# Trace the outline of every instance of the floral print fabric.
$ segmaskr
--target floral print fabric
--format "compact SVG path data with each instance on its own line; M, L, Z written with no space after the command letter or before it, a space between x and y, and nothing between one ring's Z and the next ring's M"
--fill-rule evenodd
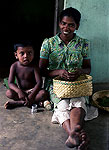
M75 34L74 38L66 45L60 38L58 33L57 35L48 39L46 39L43 41L40 53L40 58L48 59L49 60L49 64L48 69L51 70L60 69L64 69L70 72L71 71L77 68L81 68L82 66L83 59L89 59L89 41L85 39L81 38ZM48 78L47 78L45 82L45 86L47 90L51 91L52 89L52 79ZM54 93L49 92L52 94Z

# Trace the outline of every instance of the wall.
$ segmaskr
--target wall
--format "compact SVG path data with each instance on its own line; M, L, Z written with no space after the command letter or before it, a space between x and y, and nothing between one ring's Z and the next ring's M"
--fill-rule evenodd
M76 8L81 12L82 16L79 30L78 29L77 34L81 36L90 40L90 47L91 61L92 69L91 74L93 77L93 82L98 83L109 83L109 6L109 1L105 0L68 0L64 0L64 7L72 7Z

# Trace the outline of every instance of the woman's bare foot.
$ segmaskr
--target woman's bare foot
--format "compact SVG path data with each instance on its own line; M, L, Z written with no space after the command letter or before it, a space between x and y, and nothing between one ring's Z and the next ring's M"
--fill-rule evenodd
M73 130L66 141L66 146L70 148L72 148L76 147L80 145L80 139L81 141L80 136L80 132L79 134L80 130L80 126L78 125L74 130L74 132Z
M70 135L66 141L66 146L70 148L73 148L79 146L80 143L79 140L78 136L75 134L74 136L74 133L71 137Z
M81 138L81 142L79 146L78 145L78 150L87 150L88 148L89 142L89 138L87 136L85 131L83 130L81 130L80 134Z
M76 147L77 149L78 150L87 150L89 142L89 138L87 137L86 133L82 128L82 131L79 125L75 128L75 130L71 132L71 134L66 141L66 146L70 147L68 148L72 148Z
M24 106L25 102L23 101L7 101L4 105L4 106L6 109L10 109L21 106Z

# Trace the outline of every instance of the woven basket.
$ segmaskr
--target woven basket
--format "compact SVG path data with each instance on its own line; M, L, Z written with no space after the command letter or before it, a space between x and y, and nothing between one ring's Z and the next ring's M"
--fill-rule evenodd
M53 81L53 91L57 96L59 98L71 98L76 97L87 96L91 96L92 94L93 89L92 86L92 76L87 75L83 75L85 76L85 79L79 81L75 81L73 82L60 80L60 78L58 77L54 78Z
M97 99L99 98L103 98L105 96L109 97L109 90L101 90L103 91L99 91L93 94L92 99L93 101L95 106L103 110L109 111L109 107L104 107L99 105Z

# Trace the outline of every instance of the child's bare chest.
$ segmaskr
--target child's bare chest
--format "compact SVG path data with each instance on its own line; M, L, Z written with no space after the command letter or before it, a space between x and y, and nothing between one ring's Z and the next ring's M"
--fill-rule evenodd
M32 80L34 77L34 69L29 67L20 67L20 68L16 70L17 77L20 79L25 80Z

